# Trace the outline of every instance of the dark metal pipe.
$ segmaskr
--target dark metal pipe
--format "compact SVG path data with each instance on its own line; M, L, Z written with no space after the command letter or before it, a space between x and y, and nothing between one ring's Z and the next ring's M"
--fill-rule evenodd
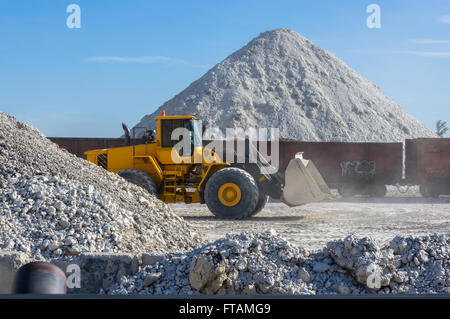
M21 267L16 273L13 288L13 293L18 294L65 294L67 291L66 277L63 271L58 267L52 264L44 262L32 262Z
M132 145L131 144L131 140L130 131L126 124L124 123L122 123L122 127L124 132L125 145L128 146Z

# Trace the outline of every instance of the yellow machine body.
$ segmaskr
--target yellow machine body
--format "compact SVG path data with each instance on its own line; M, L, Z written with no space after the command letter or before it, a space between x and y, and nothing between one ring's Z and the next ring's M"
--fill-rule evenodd
M237 172L228 171L227 174L236 176L224 178L214 173L232 165L225 162L212 150L203 147L199 119L193 116L167 116L163 115L156 117L157 130L149 137L145 135L141 144L131 145L130 132L125 128L129 146L106 149L101 149L85 152L87 160L112 172L121 174L124 170L134 169L145 173L150 176L154 183L154 190L159 199L167 203L174 203L179 202L190 203L205 202L217 212L214 207L219 207L222 215L226 215L228 210L233 211L237 217L240 205L247 205L248 211L240 217L254 214L264 206L268 193L273 198L278 198L290 206L296 206L326 199L330 197L330 190L312 161L304 159L300 153L291 161L285 173L285 179L281 180L274 176L259 172L251 174L257 184L257 189L253 189L251 195L244 192L238 184L244 179L248 178ZM221 181L213 195L206 186L209 179L215 177ZM184 132L189 132L183 138L177 137L177 128L185 128ZM258 199L258 204L245 204L250 195ZM188 150L179 148L182 140L188 141Z
M187 121L199 119L193 116L156 116L157 123L156 140L142 144L106 149L101 149L84 152L87 160L112 172L117 173L123 170L132 168L140 170L150 175L155 183L158 190L158 198L167 203L183 202L186 203L195 203L200 202L199 191L211 175L222 168L230 166L230 163L224 163L216 153L199 145L194 146L192 152L189 156L183 156L179 154L175 147L163 145L163 130L162 125L164 120L183 120Z

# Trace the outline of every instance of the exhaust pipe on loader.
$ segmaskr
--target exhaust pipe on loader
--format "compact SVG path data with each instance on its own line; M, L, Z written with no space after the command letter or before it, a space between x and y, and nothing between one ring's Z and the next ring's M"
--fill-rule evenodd
M125 123L122 123L122 127L124 132L125 146L131 146L131 138L130 131L128 127Z
M329 188L314 164L311 160L304 159L302 152L295 154L295 158L291 160L285 172L285 183L281 200L287 205L291 207L298 206L312 202L316 202L332 198L331 193Z

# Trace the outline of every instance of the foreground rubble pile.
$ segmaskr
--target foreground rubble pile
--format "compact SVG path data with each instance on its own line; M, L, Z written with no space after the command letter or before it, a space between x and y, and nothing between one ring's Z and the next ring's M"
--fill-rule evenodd
M179 295L202 294L351 294L374 293L450 293L449 235L434 235L417 238L395 237L388 247L379 248L370 238L357 238L349 236L343 240L330 242L322 251L310 253L276 236L273 230L265 233L255 233L229 234L224 238L187 253L167 254L154 264L131 276L124 277L105 292L112 294L152 294Z
M182 251L197 247L201 241L200 237L188 224L171 212L167 206L142 189L127 182L118 176L66 152L50 141L34 128L18 121L5 113L0 112L0 250L23 251L33 259L48 259L81 252L109 252Z

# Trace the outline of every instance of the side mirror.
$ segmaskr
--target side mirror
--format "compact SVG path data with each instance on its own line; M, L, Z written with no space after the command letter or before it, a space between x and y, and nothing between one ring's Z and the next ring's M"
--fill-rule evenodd
M145 143L150 142L154 142L156 139L156 131L154 130L146 130L143 136L143 142Z

